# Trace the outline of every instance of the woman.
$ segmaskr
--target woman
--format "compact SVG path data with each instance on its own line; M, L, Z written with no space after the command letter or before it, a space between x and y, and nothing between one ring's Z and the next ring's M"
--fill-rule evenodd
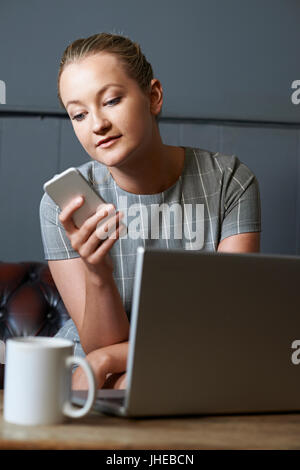
M57 335L72 338L76 345L75 354L85 355L95 371L98 387L124 388L126 384L126 366L130 315L136 251L139 245L164 248L187 248L186 240L166 236L152 237L146 222L147 215L141 209L140 224L144 231L142 237L137 238L133 232L124 239L120 234L119 223L125 211L120 210L125 199L127 207L148 209L162 205L176 204L185 210L187 204L204 206L203 244L200 248L206 251L233 252L259 252L260 208L258 184L253 173L235 157L190 147L169 146L162 143L157 119L163 105L163 91L160 81L153 77L153 70L137 44L124 37L106 33L101 33L72 43L65 51L61 61L58 79L58 98L70 117L76 136L92 160L80 166L79 169L105 201L108 212L99 211L88 219L79 230L73 223L72 215L84 202L83 198L74 199L62 212L47 195L43 196L40 207L41 228L46 258L55 282L71 318ZM111 212L117 229L103 242L107 225L100 222ZM73 388L86 388L85 376L78 367L73 374ZM172 224L163 217L160 226L166 233ZM110 143L100 142L110 138Z

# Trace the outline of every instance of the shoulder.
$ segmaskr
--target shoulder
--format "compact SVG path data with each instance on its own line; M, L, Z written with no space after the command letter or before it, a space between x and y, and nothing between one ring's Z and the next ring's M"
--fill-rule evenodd
M214 152L209 150L191 147L188 147L190 159L190 166L194 166L194 171L209 179L216 179L225 184L231 181L243 185L251 182L256 179L252 170L235 155L230 155L219 152Z
M41 221L46 220L56 221L57 224L58 215L60 211L60 209L55 203L49 196L46 192L45 192L42 197L40 203L39 210Z
M191 156L193 156L199 166L203 169L215 169L221 173L230 173L239 167L241 167L251 173L252 173L250 169L235 155L230 155L222 153L194 147L188 147Z

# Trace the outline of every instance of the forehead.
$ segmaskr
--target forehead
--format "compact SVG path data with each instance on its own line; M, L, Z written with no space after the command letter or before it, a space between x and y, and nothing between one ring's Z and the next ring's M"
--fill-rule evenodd
M135 81L133 80L127 75L123 65L120 60L116 55L101 52L87 57L77 62L67 65L61 75L60 82L60 92L63 100L76 99L76 95L88 86L93 86L100 88L110 82L117 83L121 85L130 87L135 85Z

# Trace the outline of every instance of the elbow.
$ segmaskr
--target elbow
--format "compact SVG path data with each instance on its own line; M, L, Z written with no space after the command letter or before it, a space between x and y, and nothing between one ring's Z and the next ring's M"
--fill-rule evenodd
M110 346L128 341L129 337L129 328L121 335L112 335L93 340L91 339L90 335L85 335L83 330L79 331L79 335L81 343L82 348L85 354L87 355L96 350L104 348Z

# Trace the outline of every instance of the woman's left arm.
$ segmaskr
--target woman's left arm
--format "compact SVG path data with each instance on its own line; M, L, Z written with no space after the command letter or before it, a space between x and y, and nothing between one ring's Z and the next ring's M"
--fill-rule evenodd
M224 238L220 243L217 250L218 252L239 253L243 253L260 252L260 232L250 232L248 233L244 233L231 236Z
M97 388L111 388L122 389L126 388L126 369L129 343L127 341L118 343L97 349L87 354L85 358L89 363L94 373L97 385ZM72 390L88 389L87 376L83 370L79 365L72 376Z
M90 364L94 372L97 384L97 388L107 388L126 389L126 368L129 342L127 341L98 349L88 354L85 358ZM220 243L217 252L245 253L250 252L259 252L260 240L260 232L249 232L235 235L224 238ZM87 389L88 387L86 376L82 369L79 366L74 373L72 379L72 389Z

